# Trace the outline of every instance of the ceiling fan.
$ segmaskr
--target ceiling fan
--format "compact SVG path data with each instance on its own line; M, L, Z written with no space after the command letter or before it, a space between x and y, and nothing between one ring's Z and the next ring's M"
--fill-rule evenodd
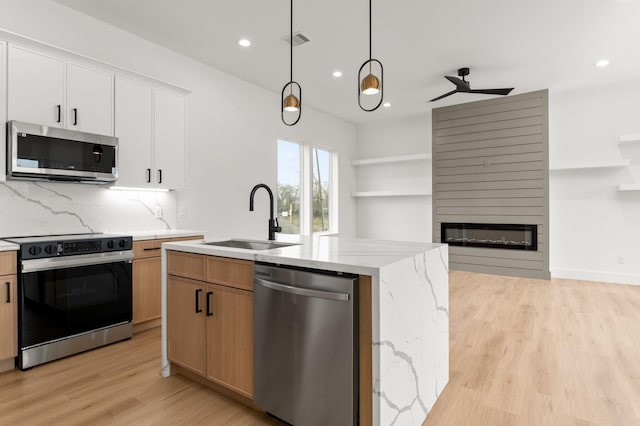
M481 94L504 95L508 95L514 88L488 89L471 89L470 83L464 78L469 75L470 71L468 67L465 67L458 69L458 76L463 77L461 78L449 76L443 76L457 87L456 89L430 100L430 102L436 101L454 94L457 93L472 93Z

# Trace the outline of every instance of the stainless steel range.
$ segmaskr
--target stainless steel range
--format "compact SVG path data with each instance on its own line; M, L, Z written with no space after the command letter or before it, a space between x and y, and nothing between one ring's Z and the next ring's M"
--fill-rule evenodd
M20 245L18 260L19 330L19 368L24 369L70 355L132 337L132 236L97 234L78 234L73 235L12 238L6 240Z

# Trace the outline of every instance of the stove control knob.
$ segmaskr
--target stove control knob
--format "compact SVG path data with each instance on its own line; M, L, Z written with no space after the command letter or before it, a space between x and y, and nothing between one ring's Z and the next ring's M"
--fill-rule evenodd
M55 253L56 251L56 246L54 245L47 245L45 248L45 252L50 255Z
M34 256L35 256L39 255L42 251L42 248L38 246L33 246L29 248L29 253Z
M115 242L114 240L110 240L107 242L107 246L109 249L113 249L115 246Z
M125 248L127 244L127 241L125 239L121 239L118 244L120 248Z

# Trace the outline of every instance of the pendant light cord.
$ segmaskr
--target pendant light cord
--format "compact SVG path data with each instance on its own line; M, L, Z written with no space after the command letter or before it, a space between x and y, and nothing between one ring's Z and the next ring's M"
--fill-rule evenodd
M370 44L369 48L370 58L369 56L370 73L371 75L372 69L372 62L371 64L372 56L372 0L369 0L369 44Z
M290 3L290 83L294 82L293 81L293 0L291 0ZM293 93L293 87L291 84L291 93Z

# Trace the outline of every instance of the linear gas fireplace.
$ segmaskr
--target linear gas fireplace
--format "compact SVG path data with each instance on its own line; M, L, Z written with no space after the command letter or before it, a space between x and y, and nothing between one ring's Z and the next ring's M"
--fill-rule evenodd
M481 247L490 248L537 251L537 225L511 224L489 224L467 223L441 223L441 242L454 246Z

